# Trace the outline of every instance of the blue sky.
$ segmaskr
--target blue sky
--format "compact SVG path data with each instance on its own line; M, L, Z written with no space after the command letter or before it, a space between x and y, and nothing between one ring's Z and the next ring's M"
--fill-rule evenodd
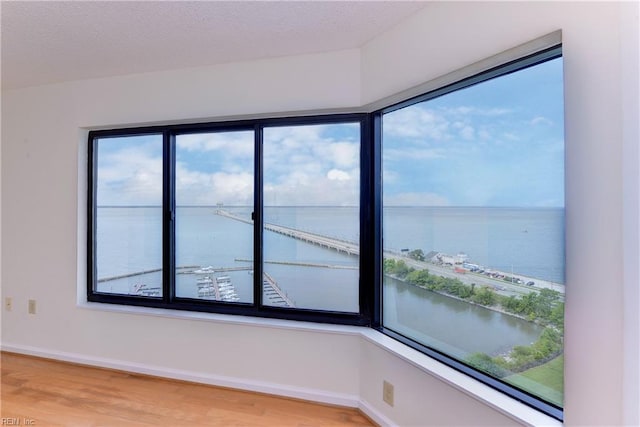
M386 114L383 119L383 179L385 205L496 206L545 207L564 207L564 139L563 114L562 60L557 59L418 104Z
M434 206L497 206L552 207L564 206L564 151L562 61L557 59L387 114L383 118L383 185L385 205ZM357 205L359 198L359 127L355 123L265 128L264 137L264 197L266 205ZM253 173L254 153L252 132L226 132L203 134L179 135L176 140L176 196L178 205L251 205L253 198ZM162 138L158 134L133 137L103 139L98 145L98 205L160 205L162 193Z

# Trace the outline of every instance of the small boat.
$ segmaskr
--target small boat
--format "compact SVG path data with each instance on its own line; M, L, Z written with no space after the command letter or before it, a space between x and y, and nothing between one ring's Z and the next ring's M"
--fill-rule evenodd
M206 276L202 278L197 280L197 283L198 285L203 284L212 284L213 282L213 280L208 276Z

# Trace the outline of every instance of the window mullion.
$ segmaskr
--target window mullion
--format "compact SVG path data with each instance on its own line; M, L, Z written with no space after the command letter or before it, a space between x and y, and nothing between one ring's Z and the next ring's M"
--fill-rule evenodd
M173 301L175 297L175 213L176 206L175 203L175 135L166 130L163 134L163 240L163 299L165 303L169 303Z
M382 300L383 296L382 287L382 265L383 261L382 222L382 166L381 161L382 139L382 113L376 112L368 116L370 133L369 138L370 149L368 159L371 169L371 179L368 189L370 196L370 203L371 215L369 231L371 232L372 264L371 268L373 276L372 285L373 289L372 293L371 322L372 327L379 328L382 324Z
M254 245L253 249L254 257L254 282L253 295L254 307L259 311L263 303L263 210L263 125L256 124L254 128L254 147L255 151L254 160L255 164L254 175L254 204L252 217L254 228Z

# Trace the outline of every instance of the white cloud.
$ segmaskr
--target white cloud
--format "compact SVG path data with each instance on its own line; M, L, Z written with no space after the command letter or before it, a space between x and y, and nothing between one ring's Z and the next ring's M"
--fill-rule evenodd
M310 126L265 129L264 158L265 183L264 196L266 205L326 205L349 206L357 205L359 200L359 152L358 128L352 125L322 125ZM345 132L346 128L351 128L352 132ZM336 132L339 128L343 131Z
M102 149L98 155L97 205L160 205L162 201L162 157L155 154L150 146L140 145L133 145L119 150L110 152Z
M227 132L199 134L193 134L179 135L176 139L176 145L178 150L205 152L218 151L227 157L252 158L254 154L254 139L253 132L239 131L237 132Z
M322 177L299 172L293 173L280 183L272 182L265 184L264 197L266 205L316 205L339 206L357 206L359 202L359 179L353 179L354 171L341 171L333 170Z
M330 180L344 181L349 180L351 179L350 175L346 172L341 170L335 169L331 169L327 174L327 178Z
M537 116L530 120L530 125L535 126L542 125L549 126L553 125L553 121L545 117L541 116Z
M491 108L482 108L471 106L459 106L455 107L441 108L445 113L450 114L456 116L471 116L471 115L492 117L506 115L511 113L514 111L512 109L495 107Z
M419 106L414 106L389 113L384 116L383 127L383 133L388 136L395 136L409 138L432 139L438 141L444 141L451 138L450 131L450 122L445 117L434 110Z
M384 135L388 137L398 137L422 141L449 142L455 142L456 138L468 141L475 140L476 135L486 139L487 132L477 133L475 125L490 118L494 121L496 117L510 115L514 111L507 108L482 108L470 106L431 108L419 104L386 114L384 118L383 129Z
M323 160L329 162L337 167L352 167L359 163L359 141L353 142L340 141L338 142L322 142L312 147L313 152Z
M219 203L223 203L229 205L249 205L253 204L253 192L254 178L252 173L235 173L219 172L205 173L188 170L184 164L179 163L177 166L176 179L176 203L179 205L213 205Z

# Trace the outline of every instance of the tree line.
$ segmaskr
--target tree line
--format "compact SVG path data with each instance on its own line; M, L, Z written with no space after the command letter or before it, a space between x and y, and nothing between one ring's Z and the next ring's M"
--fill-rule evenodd
M385 259L383 267L384 273L408 283L428 290L466 300L485 307L499 309L545 326L538 340L529 346L516 346L506 355L492 357L483 353L474 353L467 357L466 362L475 367L499 378L514 372L520 372L548 361L562 353L563 345L564 313L564 303L559 292L546 288L520 296L507 296L498 294L492 287L465 284L457 278L451 278L429 273L428 269L419 270L408 266L403 260Z

